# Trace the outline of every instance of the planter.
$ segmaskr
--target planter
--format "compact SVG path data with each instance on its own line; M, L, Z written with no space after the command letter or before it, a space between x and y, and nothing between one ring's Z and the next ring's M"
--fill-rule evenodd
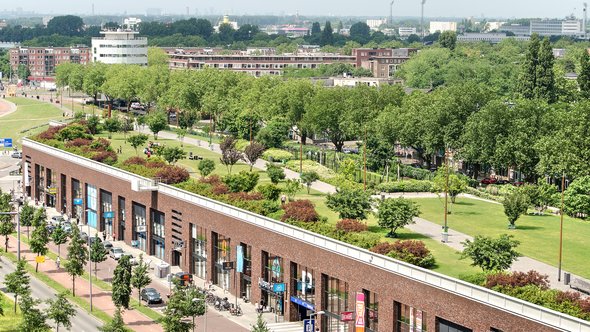
M445 243L448 242L448 237L449 233L447 232L442 232L441 235L442 233L442 238L441 242Z

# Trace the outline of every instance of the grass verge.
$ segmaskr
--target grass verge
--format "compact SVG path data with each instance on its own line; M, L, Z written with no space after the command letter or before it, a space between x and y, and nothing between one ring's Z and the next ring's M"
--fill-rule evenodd
M17 313L14 312L14 300L2 292L0 290L0 307L2 308L4 315L0 316L0 332L10 332L17 331L17 327L21 321L22 317L20 313L20 308L17 304Z

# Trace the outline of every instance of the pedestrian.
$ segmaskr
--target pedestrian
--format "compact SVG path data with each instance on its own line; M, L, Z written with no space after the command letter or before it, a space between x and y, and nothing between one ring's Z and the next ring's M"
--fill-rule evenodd
M113 236L113 241L117 240L116 239L116 235L113 231L112 238Z
M256 302L255 305L255 309L256 313L260 313L260 308L258 302Z
M205 291L208 287L208 283L207 280L204 280L204 289Z
M148 151L147 156L148 160L150 157L150 151Z
M281 203L284 204L285 204L286 200L286 196L284 193L281 197Z
M264 311L265 302L264 299L261 299L260 304L260 308L261 312Z
M213 286L212 280L209 280L209 290L212 290L212 286Z
M61 260L60 260L59 256L56 261L56 268L58 268L59 270Z
M106 240L106 231L103 230L103 242L107 241Z
M224 279L223 286L223 293L225 294L226 293L227 283Z
M122 154L122 147L121 145L119 149L121 154Z

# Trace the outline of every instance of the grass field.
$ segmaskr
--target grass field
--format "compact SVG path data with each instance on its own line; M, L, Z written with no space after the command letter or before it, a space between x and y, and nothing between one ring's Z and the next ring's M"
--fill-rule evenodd
M17 306L17 313L14 312L14 299L8 296L0 291L0 306L4 312L4 316L0 315L0 332L10 332L17 331L17 326L20 322L22 320L22 316L20 314L20 308L21 307Z
M453 205L452 214L448 216L448 223L449 227L460 232L473 236L480 234L487 236L497 237L501 234L507 234L514 235L521 243L517 250L524 255L554 266L558 266L560 221L560 216L551 214L522 216L516 222L517 229L513 230L507 229L508 221L504 213L502 205L464 197L458 197L457 203ZM585 221L564 216L563 229L563 244L562 267L571 272L580 275L585 278L590 278L590 265L586 264L586 255L590 250L590 241L587 236L590 232L590 223ZM439 224L444 224L443 207L444 200L435 198L414 199L420 204L423 218Z

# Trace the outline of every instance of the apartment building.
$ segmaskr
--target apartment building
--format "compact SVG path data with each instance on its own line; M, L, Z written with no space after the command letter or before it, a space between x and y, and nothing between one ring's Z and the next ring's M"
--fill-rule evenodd
M431 22L430 23L430 30L429 28L430 33L434 33L434 32L438 31L442 32L450 30L451 31L456 31L457 29L457 22L445 22L433 21Z
M380 78L387 78L392 76L395 71L397 71L399 66L409 60L410 56L418 52L418 50L405 48L399 49L375 48L361 48L352 50L352 55L356 57L356 65L371 70L374 76Z
M366 20L366 24L371 28L377 28L381 25L383 24L387 24L387 19L368 19L370 20Z
M511 37L506 35L506 33L466 33L457 36L457 40L462 41L467 41L476 42L483 41L488 42L493 44L498 43L507 38L514 38L520 41L526 41L530 40L530 36L517 36Z
M90 51L86 45L78 45L70 47L33 47L21 46L10 49L10 65L14 71L20 65L25 65L29 67L31 72L30 80L37 80L41 79L48 80L53 80L52 75L53 70L60 64L66 62L78 63L86 66L90 60Z

